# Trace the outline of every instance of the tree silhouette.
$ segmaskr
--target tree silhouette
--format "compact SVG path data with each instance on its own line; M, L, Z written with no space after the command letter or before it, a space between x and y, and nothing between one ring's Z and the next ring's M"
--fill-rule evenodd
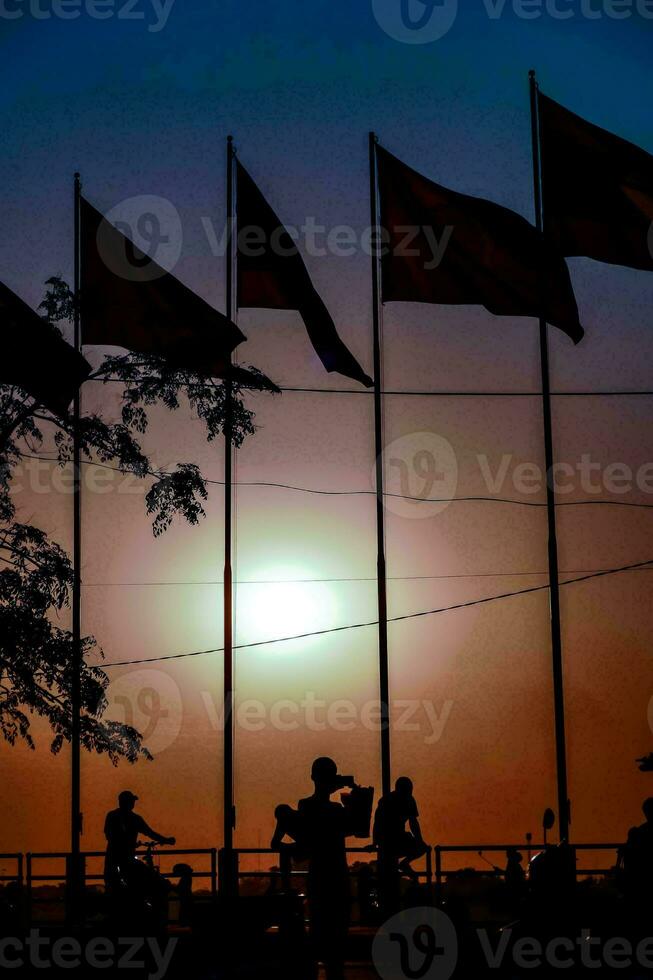
M21 460L44 453L63 467L71 462L73 455L74 418L54 415L17 386L0 385L0 735L12 745L21 740L34 749L30 723L32 714L46 718L52 730L51 752L56 753L71 736L71 665L75 660L71 633L57 624L57 617L69 606L73 575L69 556L39 528L17 522L11 492L12 474ZM104 359L88 380L96 384L121 385L121 422L108 422L96 414L83 416L78 428L83 462L106 465L150 483L145 499L155 537L163 533L177 516L194 525L204 516L203 502L207 497L206 481L194 462L178 463L172 471L154 468L137 440L148 428L148 409L158 404L176 412L184 402L204 427L209 442L224 431L228 391L225 382L215 382L193 372L174 369L162 357L128 354ZM81 673L82 704L81 739L86 750L107 754L115 765L121 757L133 762L140 758L152 758L133 727L105 720L107 676L100 666L88 663L89 654L104 657L93 637L84 637ZM277 387L256 368L235 368L230 382L233 442L237 447L255 430L254 412L242 402L245 391L278 392ZM58 275L49 280L41 309L51 325L72 319L75 299L65 281Z

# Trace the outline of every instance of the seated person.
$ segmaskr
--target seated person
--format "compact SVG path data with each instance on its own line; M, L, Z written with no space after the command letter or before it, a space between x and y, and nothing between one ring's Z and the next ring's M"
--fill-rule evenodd
M417 877L410 863L428 852L428 846L423 840L420 826L418 809L413 793L413 782L407 777L400 777L396 782L394 790L379 800L374 819L373 840L381 859L399 860L398 868L400 872L411 877ZM409 830L405 830L408 822Z

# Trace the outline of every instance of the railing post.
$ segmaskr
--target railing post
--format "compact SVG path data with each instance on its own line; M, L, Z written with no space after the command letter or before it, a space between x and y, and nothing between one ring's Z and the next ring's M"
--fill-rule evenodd
M70 852L65 855L65 871L66 921L74 925L82 924L84 919L86 876L86 855L81 852Z
M432 849L430 846L426 853L426 878L429 900L433 897L433 877L432 854Z
M219 892L222 897L233 898L238 897L239 887L239 852L234 849L230 849L222 848L219 853Z
M28 922L31 924L32 916L32 854L28 852L26 855L26 901L25 905Z
M434 849L435 853L436 869L435 867L436 888L435 892L436 904L440 905L442 901L442 855L441 846L437 845Z
M215 898L217 894L217 852L216 848L211 848L211 892L212 898Z
M17 863L18 877L19 883L22 889L24 881L24 873L23 875L24 867L24 855L21 853L17 855Z

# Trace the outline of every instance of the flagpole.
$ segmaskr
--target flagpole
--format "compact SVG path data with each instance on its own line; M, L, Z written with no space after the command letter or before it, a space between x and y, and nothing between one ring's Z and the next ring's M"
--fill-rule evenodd
M391 762L388 637L387 600L387 576L386 572L383 449L382 363L381 358L381 317L379 261L378 247L379 211L378 203L377 138L375 133L370 132L369 137L371 226L374 236L372 249L373 351L376 496L378 626L379 648L379 681L381 712L381 757L382 791L385 796L391 789Z
M541 319L539 324L545 454L547 479L546 486L548 525L548 558L550 593L550 614L553 678L559 832L561 840L569 840L570 807L568 794L563 665L560 604L558 547L557 543L552 420L548 340L548 327L545 319ZM534 70L529 71L533 158L534 191L537 229L544 232L544 208L541 166L541 136L539 122L539 88Z
M223 865L224 880L223 887L225 893L231 893L236 884L233 875L233 843L235 824L234 785L234 725L233 710L234 688L233 665L233 598L232 541L233 517L232 507L233 485L233 412L231 382L228 378L225 382L225 450L224 473L224 572L223 576L224 644L223 714L224 836L225 861ZM226 268L226 316L233 320L235 311L233 281L234 265L234 153L233 136L227 138L227 214L228 248Z
M78 903L80 882L81 822L81 668L82 664L81 603L81 489L80 471L81 463L80 428L81 406L81 385L75 391L73 406L73 573L72 618L73 656L71 683L71 822L72 891L73 914L76 915L80 907ZM74 174L74 348L80 353L82 348L80 303L80 224L81 180L79 172Z

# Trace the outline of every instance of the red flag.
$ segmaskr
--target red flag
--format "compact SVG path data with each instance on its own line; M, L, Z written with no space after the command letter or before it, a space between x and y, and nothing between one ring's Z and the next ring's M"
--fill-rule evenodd
M545 96L540 95L539 104L545 232L566 256L586 256L600 261L653 271L653 156L631 143L586 121Z
M0 282L0 323L1 333L0 383L18 386L55 414L65 416L77 390L90 373L91 367L82 356L64 340L57 328L43 319L5 285Z
M194 371L209 376L223 377L230 372L230 356L235 347L246 338L233 322L217 311L136 247L83 198L81 208L81 306L83 343L106 346L119 346L131 351L164 356L173 367Z
M315 289L303 260L294 242L245 169L237 162L237 235L247 229L257 228L263 242L254 249L238 249L238 306L243 307L284 310L298 310L304 321L311 342L327 372L337 372L370 388L373 383L339 336L333 321L325 305Z
M510 210L491 202L452 191L422 176L379 146L378 157L381 226L388 238L382 258L382 301L406 301L459 305L482 305L493 314L543 318L563 331L576 343L584 336L568 270L564 260L530 222Z

